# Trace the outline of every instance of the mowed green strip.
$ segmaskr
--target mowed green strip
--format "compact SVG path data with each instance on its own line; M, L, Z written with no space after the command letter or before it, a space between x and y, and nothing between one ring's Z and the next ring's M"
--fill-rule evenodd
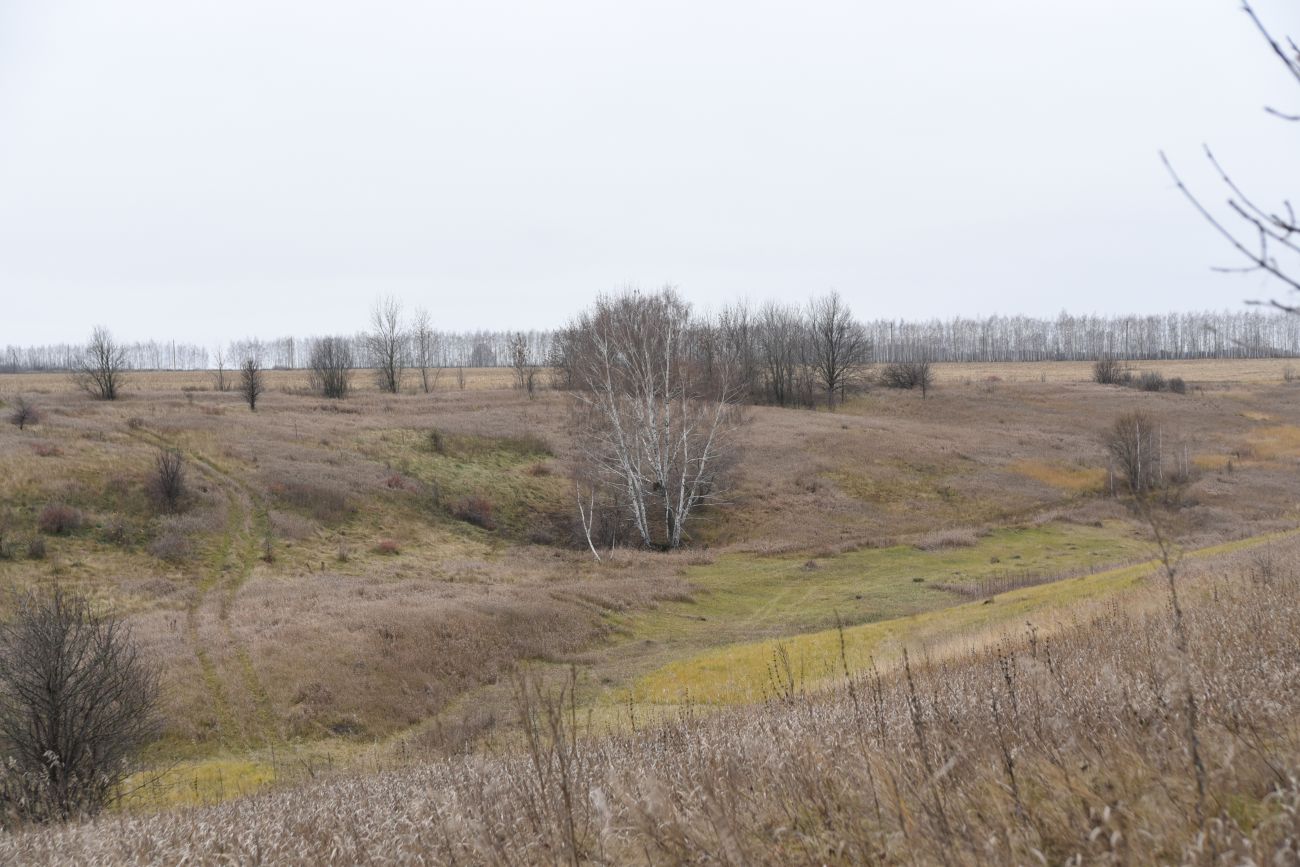
M834 628L769 640L734 644L667 664L634 682L631 698L635 703L677 705L684 703L744 703L769 697L792 685L797 689L815 688L843 675L841 631ZM1062 610L1085 600L1096 599L1133 587L1157 570L1158 562L1150 561L998 594L991 602L978 600L846 628L842 631L845 657L850 670L861 670L900 656L904 648L960 640L1000 625L1023 624L1031 617ZM1188 558L1202 559L1261 545L1291 534L1268 534L1188 552Z

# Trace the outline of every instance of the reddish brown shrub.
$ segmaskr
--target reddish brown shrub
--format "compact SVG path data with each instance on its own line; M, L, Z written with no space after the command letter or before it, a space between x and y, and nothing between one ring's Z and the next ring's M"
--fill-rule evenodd
M63 503L50 503L43 508L38 517L38 528L43 532L53 534L61 534L78 530L83 526L84 518L80 510Z
M455 501L451 507L452 514L459 519L475 525L487 530L495 530L497 526L495 515L495 508L493 502L481 494L474 494L462 497Z
M400 553L400 547L397 541L392 539L380 539L372 549L374 553L384 555L396 555Z

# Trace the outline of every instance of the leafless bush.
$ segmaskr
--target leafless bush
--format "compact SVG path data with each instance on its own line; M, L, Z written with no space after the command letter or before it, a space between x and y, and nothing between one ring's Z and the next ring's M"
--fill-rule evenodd
M155 457L154 473L150 481L150 490L155 500L163 510L173 514L180 509L186 494L186 475L183 455L178 449L161 449Z
M160 534L149 546L149 551L151 555L165 562L176 564L185 562L191 557L193 549L188 537L180 528L168 526L164 528Z
M130 760L157 735L158 674L138 654L127 628L111 617L96 613L85 599L56 588L46 595L28 595L17 600L16 617L0 626L0 745L10 762L0 773L0 821L60 821L97 812L112 801L125 778L131 773Z
M49 534L60 535L81 529L84 523L84 516L80 510L66 504L57 502L47 504L41 511L38 517L37 524L40 531Z
M42 560L46 555L46 544L44 538L40 536L34 536L28 540L26 552L29 560Z
M535 395L540 367L536 360L532 357L529 342L523 333L517 333L511 338L509 347L511 366L515 379L515 387L525 391L531 400Z
M1152 371L1144 371L1139 376L1136 383L1136 387L1141 390L1148 392L1159 392L1166 389L1167 383L1164 377L1160 373Z
M917 549L927 551L955 548L970 547L976 545L978 541L977 533L973 530L968 528L960 529L936 530L928 533L918 539L914 544Z
M422 390L426 395L435 389L443 371L445 359L445 348L442 344L442 337L434 330L429 312L422 308L416 310L411 330L410 337L413 365L419 371Z
M495 505L489 498L482 494L471 494L458 499L450 505L451 511L457 518L489 531L496 529Z
M1092 376L1095 383L1106 385L1128 385L1132 378L1132 374L1125 364L1111 356L1103 356L1094 363Z
M934 379L931 364L927 361L896 362L883 367L879 375L879 380L882 385L888 388L909 390L920 389L924 398L933 384Z
M18 395L13 402L9 415L9 422L22 430L28 425L38 424L41 420L41 415L37 407L31 403L22 395Z
M76 361L71 374L73 381L81 388L98 399L113 400L118 397L126 377L127 359L125 346L116 342L109 331L102 327L95 327L90 341L82 351Z
M352 352L351 341L342 337L332 336L317 339L311 342L309 353L309 386L326 399L342 399L349 393L351 384L351 374L354 363Z

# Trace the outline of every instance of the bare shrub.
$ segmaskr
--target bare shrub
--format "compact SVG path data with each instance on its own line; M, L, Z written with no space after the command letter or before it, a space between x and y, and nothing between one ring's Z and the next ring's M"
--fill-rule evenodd
M64 503L55 502L45 505L37 518L37 526L40 531L49 534L60 535L81 529L84 523L84 517L81 511Z
M28 540L26 551L29 560L42 560L46 555L46 546L45 539L40 536L35 536Z
M311 388L325 398L334 399L346 398L351 386L351 374L354 364L351 342L345 337L331 336L316 339L311 342L309 353L309 383Z
M82 350L74 364L71 375L76 385L99 400L115 400L119 395L126 377L127 363L126 347L116 342L109 331L102 327L96 327L89 342Z
M116 515L107 519L103 524L100 531L100 538L107 544L118 546L124 546L130 543L132 535L131 525L124 519Z
M450 509L453 515L461 520L489 531L497 529L494 504L489 498L482 494L471 494L460 498L452 503Z
M149 551L151 555L165 562L176 564L189 560L192 554L192 546L186 534L179 528L168 526L161 533L149 546Z
M8 418L10 423L22 430L27 426L38 424L41 420L41 414L36 406L31 403L22 395L18 395L12 404Z
M879 382L887 388L909 390L920 389L924 398L932 386L934 381L932 368L930 362L923 360L921 361L897 362L886 365L879 374Z
M1167 386L1166 380L1160 373L1152 371L1144 371L1139 377L1136 383L1136 387L1143 391L1150 392L1159 392L1165 390Z
M157 504L166 512L175 513L181 508L186 494L186 477L183 453L176 449L166 448L159 451L155 458L154 472L150 480L150 491Z
M426 435L426 440L431 451L437 454L445 454L447 446L447 439L444 433L438 428L431 428Z
M19 523L16 516L9 508L0 509L0 561L16 556L15 539Z
M132 769L130 762L158 733L158 671L140 657L128 629L110 616L98 614L85 599L56 588L47 594L18 598L15 618L0 626L0 744L10 764L0 771L0 803L4 804L3 818L38 822L61 821L98 812L112 801Z
M925 551L970 547L976 545L978 541L977 533L973 529L963 528L959 529L938 530L932 531L919 538L914 544L917 549Z
M1111 356L1103 356L1094 363L1092 375L1094 383L1109 385L1126 385L1132 380L1132 375L1127 366L1117 359Z

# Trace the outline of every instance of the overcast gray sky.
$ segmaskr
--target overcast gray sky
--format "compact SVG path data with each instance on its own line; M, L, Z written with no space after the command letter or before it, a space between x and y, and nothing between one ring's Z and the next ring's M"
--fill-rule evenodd
M240 336L356 330L378 294L429 307L443 328L549 328L604 289L672 283L704 307L742 296L799 299L836 287L864 318L1000 313L1137 312L1233 306L1268 289L1262 280L1211 274L1209 266L1233 261L1173 189L1156 156L1164 147L1197 186L1219 199L1198 150L1207 141L1247 186L1278 197L1300 190L1300 128L1265 116L1266 102L1296 110L1296 92L1233 0L941 0L911 3L735 0L456 2L216 0L0 0L0 345L80 339L98 322L127 339L170 338L208 343ZM1258 0L1257 9L1278 30L1300 36L1300 3Z

